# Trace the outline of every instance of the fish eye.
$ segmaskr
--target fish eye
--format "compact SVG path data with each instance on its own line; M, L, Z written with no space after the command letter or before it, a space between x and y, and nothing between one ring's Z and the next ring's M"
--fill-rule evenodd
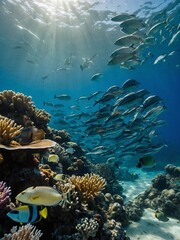
M24 192L21 193L22 195L26 193Z

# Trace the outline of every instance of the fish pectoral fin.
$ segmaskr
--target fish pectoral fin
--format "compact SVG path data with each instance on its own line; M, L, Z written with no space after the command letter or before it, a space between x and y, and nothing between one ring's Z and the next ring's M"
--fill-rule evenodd
M44 218L45 220L47 217L48 212L46 207L44 208L43 209L39 211L40 216Z
M32 199L30 200L34 200L33 201L39 198L39 196L35 196L30 198Z

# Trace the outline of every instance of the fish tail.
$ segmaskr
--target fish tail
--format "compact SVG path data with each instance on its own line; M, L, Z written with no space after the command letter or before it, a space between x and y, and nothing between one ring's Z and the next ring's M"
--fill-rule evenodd
M40 216L42 216L45 220L47 217L48 212L46 207L44 208L40 211L39 212Z

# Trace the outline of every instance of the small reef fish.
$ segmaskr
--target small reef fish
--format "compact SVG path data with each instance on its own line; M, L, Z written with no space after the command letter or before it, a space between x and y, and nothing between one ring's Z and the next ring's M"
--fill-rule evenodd
M166 222L169 221L169 217L168 219L163 212L159 210L156 210L155 213L155 217L160 221Z
M63 174L58 174L54 176L53 179L57 181L61 181L65 179L65 175Z
M35 187L30 187L26 189L20 193L16 196L16 200L17 200L24 203L29 204L44 206L53 206L57 205L62 201L64 200L64 194L60 194L57 190L51 187L45 186L37 186Z
M52 162L57 163L59 162L59 156L55 154L49 154L48 158L48 162Z
M54 95L54 99L56 99L56 98L60 100L69 100L72 98L70 96L66 94L61 94L63 95Z
M22 145L25 145L31 143L29 142L40 140L44 138L45 137L45 133L43 129L37 129L36 127L32 126L29 127L25 127L18 136L13 139L18 142Z
M138 162L136 166L138 168L142 168L140 167L145 168L154 168L156 164L156 161L153 156L147 155L142 157L141 157Z
M101 73L98 73L94 74L91 78L92 81L94 81L98 80L101 76L102 78L102 74Z
M54 104L51 102L45 102L44 100L43 105L46 106L54 107Z
M23 205L14 209L7 213L7 216L13 220L13 221L21 223L34 223L39 221L43 218L46 219L48 214L47 209L46 207L43 208L42 206L32 205Z

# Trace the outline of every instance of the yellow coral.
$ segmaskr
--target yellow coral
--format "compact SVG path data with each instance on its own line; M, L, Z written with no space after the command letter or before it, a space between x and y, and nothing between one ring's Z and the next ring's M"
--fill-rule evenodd
M20 125L17 125L14 121L8 118L6 118L2 116L0 116L0 143L6 144L9 145L11 141L15 136L19 135L21 131L24 128Z
M74 176L70 177L70 181L71 181L74 186L75 184L75 186L78 191L82 196L84 200L93 200L96 196L100 195L99 194L104 188L106 184L106 183L105 179L104 179L98 175L94 174L86 174L83 176L78 176L72 175Z

